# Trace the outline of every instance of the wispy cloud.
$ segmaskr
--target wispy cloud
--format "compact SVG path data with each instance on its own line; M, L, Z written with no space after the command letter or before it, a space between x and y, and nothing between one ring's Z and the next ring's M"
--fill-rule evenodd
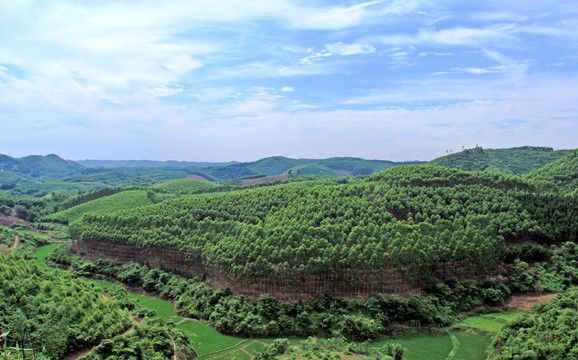
M85 157L172 157L176 153L183 159L218 160L249 160L275 153L297 156L350 155L367 157L430 158L437 149L448 149L453 141L474 142L507 146L519 142L556 144L569 147L578 136L575 122L578 75L576 67L578 12L573 2L565 0L532 4L494 0L481 4L414 0L376 0L308 2L290 0L233 2L229 0L163 1L141 0L81 2L67 0L41 1L0 1L0 44L0 140L7 151L20 149L24 155L44 149L71 157L79 151L86 151ZM423 145L409 146L413 135L423 140Z

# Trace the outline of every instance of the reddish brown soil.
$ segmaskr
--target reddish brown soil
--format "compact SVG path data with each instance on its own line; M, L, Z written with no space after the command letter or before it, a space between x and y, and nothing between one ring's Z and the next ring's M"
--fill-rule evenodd
M533 307L537 304L542 303L546 303L559 295L555 293L554 294L536 295L519 295L513 296L511 302L507 306L510 308L516 308L520 310L527 311L531 311Z
M212 181L202 176L194 174L190 174L185 177L185 178L189 179L193 179L202 181L207 182L212 182Z
M266 182L285 179L287 177L284 175L277 175L279 176L274 176L264 177L252 179L246 179L242 181L242 185L251 185L253 184Z
M5 226L9 226L14 223L24 223L25 221L21 219L14 216L2 214L0 214L0 225Z
M12 250L15 249L18 245L19 244L19 240L18 236L15 236L13 245L9 248Z
M335 171L348 175L352 175L352 171L345 170L341 169L335 169Z

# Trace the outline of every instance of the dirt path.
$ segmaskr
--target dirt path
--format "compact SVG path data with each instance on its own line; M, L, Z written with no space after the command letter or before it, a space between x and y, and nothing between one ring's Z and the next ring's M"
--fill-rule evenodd
M15 236L13 245L10 248L10 250L14 250L18 245L19 244L19 240L18 236Z
M557 292L552 294L538 295L519 295L513 296L511 302L507 306L510 308L516 308L520 310L527 311L531 311L536 304L549 302L552 299L558 296Z
M171 359L172 360L178 360L177 357L177 349L176 344L172 338L173 337L169 337L170 341L171 340L173 347L173 354L174 354Z

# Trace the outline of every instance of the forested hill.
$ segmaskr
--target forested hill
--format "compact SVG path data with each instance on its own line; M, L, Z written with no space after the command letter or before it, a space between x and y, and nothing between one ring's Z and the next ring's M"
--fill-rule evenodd
M414 164L424 164L427 162L419 161L397 162L382 160L367 160L359 158L344 157L340 157L325 159L294 159L281 156L267 157L254 162L239 163L222 167L214 167L206 169L200 169L198 173L214 180L225 180L243 177L261 176L292 175L313 175L336 176L346 176L367 175L388 169L394 166Z
M489 171L507 174L522 175L529 173L557 160L573 150L554 150L548 147L539 147L526 146L506 149L484 149L480 147L469 149L432 160L428 164L437 166L441 166L469 171Z
M77 163L89 168L162 168L173 169L202 168L231 165L237 163L233 161L227 162L203 162L181 161L163 161L141 160L78 160Z
M14 158L6 155L0 154L0 170L15 174L23 178L35 180L59 179L82 170L84 166L72 161L65 160L54 154L50 154L45 156L37 155L32 155L21 158Z
M429 166L399 166L374 175L361 182L347 184L309 186L290 184L194 198L183 198L107 215L88 215L71 225L70 230L74 238L85 244L99 243L108 248L113 244L172 249L187 253L203 273L233 279L238 289L252 285L265 292L285 291L297 294L309 294L325 290L344 295L390 290L391 281L412 282L433 274L443 276L465 276L492 271L503 258L506 244L515 244L528 240L547 244L578 239L578 203L574 197L546 191L536 184L518 177L486 172L472 172Z
M576 193L578 189L578 150L575 150L554 162L550 163L539 169L527 174L528 179L553 182L559 186L563 190L567 192L572 192Z

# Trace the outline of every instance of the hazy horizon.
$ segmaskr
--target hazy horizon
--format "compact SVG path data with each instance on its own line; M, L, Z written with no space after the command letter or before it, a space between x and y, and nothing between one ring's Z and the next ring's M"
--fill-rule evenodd
M551 2L487 1L482 4L423 0L325 1L282 0L274 2L251 0L240 3L220 0L186 2L138 0L86 2L63 0L37 1L0 1L0 67L0 151L14 157L54 153L66 159L213 161L250 161L280 154L293 158L325 158L342 156L397 161L430 160L465 147L506 148L527 145L571 149L578 148L578 20L578 8L573 1L557 0Z

